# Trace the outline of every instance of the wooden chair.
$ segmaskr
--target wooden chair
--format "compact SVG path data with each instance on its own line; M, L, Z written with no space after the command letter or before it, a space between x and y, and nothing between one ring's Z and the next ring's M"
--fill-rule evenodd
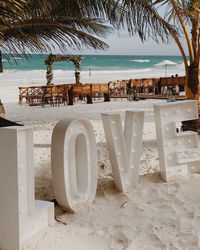
M179 91L185 91L185 77L180 77L176 76L178 77L174 77L175 85L178 85L179 89Z
M64 103L65 89L65 85L55 85L53 88L52 92L54 100L55 100L56 105L58 105L58 106L62 103Z
M127 98L127 84L129 84L124 81L121 81L121 100L123 98Z
M69 90L68 89L68 94L69 100L68 105L73 105L76 97L77 97L79 98L81 94L82 89L82 85L80 84L74 84L74 86L73 84Z
M61 103L65 105L66 104L68 104L68 98L69 100L68 93L68 92L71 87L72 86L68 84L65 84L61 85L56 85L57 87L57 95L56 99L57 99L56 101L59 107L59 103L60 105Z
M64 105L69 103L69 90L71 89L71 85L66 84L64 90L65 94L64 92L64 97L63 101Z
M53 85L39 86L23 87L19 87L19 104L22 104L23 99L26 99L26 102L30 105L36 105L41 104L44 108L44 105L49 104L53 106L55 104L59 106L62 102L64 105L69 102L67 101L69 100L68 96L68 92L71 87L71 85L67 84L64 84L60 85Z
M26 99L26 103L29 103L29 91L28 93L29 87L19 87L19 103L21 106L23 99Z
M82 99L85 98L87 98L87 103L92 103L91 94L91 84L86 84L82 85L80 84L76 84L71 87L72 91L73 101L73 103L76 97L80 98L81 95Z
M81 96L82 94L83 98L86 98L88 104L92 104L92 102L93 104L92 99L91 84L85 84L81 86Z
M96 98L100 99L102 96L101 88L100 84L92 84L91 88L92 98L96 99Z
M39 87L29 87L29 105L36 105L41 104L43 99L44 93L44 88L41 86L37 86Z
M43 107L48 104L51 104L49 105L54 106L54 97L56 94L55 95L56 87L53 85L48 85L46 86L42 86L43 93L42 100L42 105Z
M71 86L72 85L65 84L61 84L63 85L52 85L44 86L45 88L44 102L43 105L44 107L44 104L48 104L48 103L52 105L52 106L57 105L64 104L68 103L68 91Z
M109 86L109 84L107 83L103 84L92 84L91 89L92 98L94 98L97 96L99 97L97 98L104 97L104 100L105 102L110 101Z
M149 95L147 94L152 94L153 90L153 79L151 78L144 78L146 79L142 79L142 84L144 88L144 94Z
M155 95L159 94L160 92L160 78L153 78L153 91Z
M74 84L76 85L72 86L73 94L74 97L78 97L80 94L82 89L82 85L80 84Z
M121 84L118 82L110 82L109 86L110 92L110 97L115 98L116 98L120 97L121 91Z

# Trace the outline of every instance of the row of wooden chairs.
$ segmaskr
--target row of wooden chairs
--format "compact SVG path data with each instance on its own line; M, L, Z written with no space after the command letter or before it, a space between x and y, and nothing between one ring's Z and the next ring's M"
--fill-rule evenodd
M163 78L160 78L160 93L164 94L165 90L168 86L172 86L172 85L176 87L178 92L185 91L185 77L167 77Z
M128 81L118 81L114 82L109 82L109 93L111 98L126 98L127 96L127 89Z
M60 105L61 103L65 104L68 103L68 89L71 87L68 85L48 85L44 86L40 86L24 87L19 87L19 104L22 104L23 99L25 99L28 104L31 105L37 105L41 104L43 106L47 104L49 104L52 106L56 105Z
M100 84L96 83L98 84L78 84L72 85L70 90L68 91L69 99L69 105L73 105L75 98L79 99L86 100L88 104L92 104L93 103L93 99L104 97L104 101L110 101L109 96L109 86L107 83L103 84L102 83Z
M110 98L126 98L128 93L128 88L131 88L136 87L137 91L139 94L150 95L154 95L163 94L163 89L168 86L178 86L178 87L180 91L184 91L185 87L185 77L166 77L162 78L151 78L135 79L125 80L113 81L109 82L109 88Z
M131 88L136 87L138 93L146 93L144 94L156 93L158 88L158 84L159 79L153 78L149 78L145 79L134 79L117 81L113 82L109 82L110 98L127 98L127 97L129 90L127 89Z
M47 104L50 104L51 106L58 105L58 107L61 103L66 104L73 105L76 98L78 99L82 99L87 100L87 103L92 103L93 101L91 100L98 98L104 97L104 101L109 101L109 87L107 83L105 84L82 84L84 85L78 84L70 85L66 84L62 85L51 85L41 86L23 87L19 87L19 104L22 104L23 99L25 99L28 104L31 105L37 105L41 104L43 106Z
M110 98L127 98L129 89L130 88L136 87L138 93L145 95L158 95L163 94L163 90L165 87L174 85L179 87L180 91L184 91L185 85L185 77L170 77L166 78L151 78L139 79L123 80L112 82L107 83L85 84L76 84L68 85L70 84L54 85L39 86L27 87L19 87L19 103L21 104L24 98L29 105L34 105L39 104L43 105L49 104L53 106L55 105L66 104L73 105L75 100L85 100L89 103L93 103L93 99L100 98L104 97L104 101L110 101Z
M160 79L158 78L145 78L143 79L132 79L131 82L131 87L135 86L137 89L138 93L147 94L147 95L150 94L154 94L158 93L158 84Z

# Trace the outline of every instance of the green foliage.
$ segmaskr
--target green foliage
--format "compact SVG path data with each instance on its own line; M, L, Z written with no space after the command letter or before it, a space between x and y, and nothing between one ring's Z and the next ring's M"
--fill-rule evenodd
M134 86L132 87L127 89L127 92L129 96L129 100L139 101L137 100L139 100L137 88L138 87Z
M116 28L127 27L130 34L138 33L143 41L149 36L157 41L159 36L164 40L168 40L168 33L166 27L157 17L158 13L151 1L145 0L100 0L96 1L92 0L2 0L0 3L0 42L3 53L9 53L14 54L32 52L43 52L51 51L55 44L65 53L71 49L80 49L84 46L91 47L97 49L105 49L109 46L97 37L104 38L112 31L112 25Z
M173 95L177 94L176 93L176 88L173 84L172 86L168 86L167 89L167 91L171 93Z
M57 54L59 55L49 54L45 61L43 62L46 64L47 68L46 79L47 77L47 84L52 84L53 76L53 75L52 69L53 63L57 62L61 62L65 61L69 62L73 62L75 67L75 75L76 83L79 83L80 81L80 72L79 72L81 69L82 57L80 56L66 55L68 56Z
M65 1L67 0L2 0L0 3L0 41L1 49L4 54L11 54L43 52L51 51L56 45L64 52L68 51L71 49L80 49L84 46L90 47L96 49L105 49L109 46L105 43L97 37L104 37L110 33L111 29L103 18L107 16L105 9L100 9L101 4L105 2L104 0L95 1L81 0ZM110 21L114 20L116 18L110 18ZM93 12L89 13L93 8Z
M132 87L127 89L127 92L130 93L136 93L137 91L137 90L136 86L134 86Z
M52 66L54 62L60 62L65 61L70 62L70 61L74 63L75 67L75 71L81 70L81 67L80 66L82 62L82 57L80 56L66 55L68 56L59 55L59 54L57 55L49 54L45 61L46 66L47 64L47 69L50 70L52 70Z
M170 86L168 86L167 89L167 101L170 102L174 102L175 100L175 96L174 96L176 93L176 89L174 85Z

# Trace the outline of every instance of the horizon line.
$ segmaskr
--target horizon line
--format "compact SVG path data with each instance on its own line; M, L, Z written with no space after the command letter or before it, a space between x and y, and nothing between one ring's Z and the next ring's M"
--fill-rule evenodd
M77 55L94 56L156 56L154 57L159 56L173 57L177 56L182 57L181 55L166 55L164 54L156 55L150 54L152 55L140 54L141 55L137 54L130 54L132 55L124 54L88 54L72 53L71 54L67 53L69 54L65 53L67 54L61 53L26 53L28 54L23 53L19 53L18 55L46 55L53 54L57 55L55 54L66 55L75 55L79 56ZM17 55L18 54L13 54L13 55ZM10 55L12 54L8 54L6 55ZM187 57L189 56L188 54Z

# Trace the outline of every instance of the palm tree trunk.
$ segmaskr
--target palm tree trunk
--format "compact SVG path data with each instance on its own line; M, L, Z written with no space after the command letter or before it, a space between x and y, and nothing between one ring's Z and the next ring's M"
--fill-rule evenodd
M197 66L199 65L192 65L191 67L190 65L189 74L189 87L194 94L195 92L195 99L199 100L200 98L200 67Z
M2 103L0 99L0 117L5 118L5 112L3 104Z
M198 102L198 112L200 117L200 66L198 66L194 65L196 66L191 66L189 70L189 87L193 93L196 93L195 97L192 99L196 99ZM186 121L182 122L182 129L183 131L190 130L198 132L199 136L200 134L200 118L196 120Z
M2 57L2 53L0 49L0 73L4 72L3 71Z

